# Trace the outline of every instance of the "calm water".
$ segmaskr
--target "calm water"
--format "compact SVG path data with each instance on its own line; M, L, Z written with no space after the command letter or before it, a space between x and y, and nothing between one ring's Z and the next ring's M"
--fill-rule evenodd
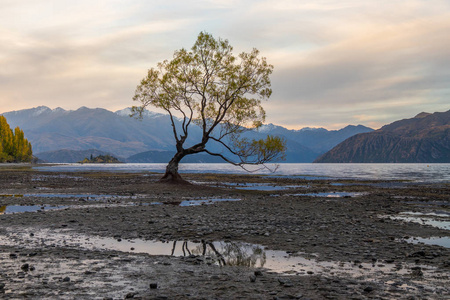
M450 182L450 164L322 164L302 163L296 164L295 163L278 164L278 169L274 172L252 166L248 167L253 170L252 174L262 174L274 176L284 176L304 178L305 176L320 177L358 179L399 180L411 180L419 182ZM165 169L166 164L154 163L133 163L129 164L60 164L51 166L41 165L34 169L45 171L61 171L65 172L88 171L141 172L154 172L163 173ZM248 173L241 168L228 164L180 164L180 173L214 173L243 174ZM275 165L269 165L273 170Z

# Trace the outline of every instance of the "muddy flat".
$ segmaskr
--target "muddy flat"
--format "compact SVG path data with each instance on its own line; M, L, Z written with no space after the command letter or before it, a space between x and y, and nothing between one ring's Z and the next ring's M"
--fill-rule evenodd
M448 299L450 292L449 228L450 214L450 183L421 183L407 182L276 177L251 175L209 174L183 174L190 185L161 184L156 181L162 174L114 172L60 172L38 171L26 166L1 166L0 174L0 298L11 299L323 299Z

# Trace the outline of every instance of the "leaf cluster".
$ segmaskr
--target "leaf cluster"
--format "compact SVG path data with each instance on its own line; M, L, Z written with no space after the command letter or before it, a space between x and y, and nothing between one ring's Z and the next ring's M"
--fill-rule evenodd
M4 116L0 116L0 162L27 162L31 161L32 157L32 147L30 143L25 139L23 131L17 126L13 132Z
M232 54L233 49L228 40L216 39L210 34L201 32L191 50L182 49L175 51L172 60L165 60L149 70L146 76L137 87L134 98L141 105L132 107L133 115L140 117L148 105L165 110L170 115L177 151L189 154L204 152L220 156L228 162L235 163L220 153L212 153L205 147L209 140L213 140L223 145L234 157L239 156L241 160L235 164L248 163L263 163L276 157L276 152L284 152L284 143L281 139L273 137L264 141L250 141L238 138L243 132L261 126L265 120L266 114L260 102L269 98L272 92L270 78L273 68L259 52L256 48L247 53L243 52L236 56ZM202 138L195 144L187 148L183 146L189 134L189 127L195 124L202 129ZM181 127L177 127L174 121L175 116L181 116L182 122Z

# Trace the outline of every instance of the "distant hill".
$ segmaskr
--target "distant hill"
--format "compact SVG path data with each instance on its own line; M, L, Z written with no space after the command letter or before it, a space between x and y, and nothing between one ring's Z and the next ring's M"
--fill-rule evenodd
M384 126L378 130L368 133L364 133L353 136L347 139L317 159L315 162L322 163L450 163L450 110L446 112L437 112L432 114L426 113L420 113L415 118L400 120Z
M138 120L129 117L130 109L128 108L114 112L99 108L93 109L82 107L76 110L65 110L61 108L51 109L44 106L34 108L3 113L12 126L22 128L33 147L33 151L38 158L51 162L74 162L82 160L85 156L78 158L78 154L69 151L84 151L94 149L99 150L94 155L110 154L122 160L129 157L132 161L139 160L152 160L156 152L144 154L149 151L175 151L173 134L168 115L146 111L143 120ZM268 134L281 136L285 138L287 142L286 162L311 162L319 156L350 136L363 132L368 132L373 130L360 125L356 126L348 126L342 129L329 131L323 128L306 128L299 130L291 130L268 123L256 131L247 132L245 137L257 139L265 138ZM199 127L193 125L187 143L192 143L200 138L202 133ZM219 152L223 150L220 145L212 143L207 146L212 151ZM204 162L211 160L201 156L193 156ZM176 126L180 126L181 120L176 119Z

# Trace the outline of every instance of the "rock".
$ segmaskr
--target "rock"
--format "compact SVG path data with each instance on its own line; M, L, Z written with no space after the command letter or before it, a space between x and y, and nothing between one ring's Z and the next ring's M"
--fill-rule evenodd
M16 259L17 258L17 254L11 253L10 253L9 257L13 259Z
M150 283L150 289L157 289L158 285L157 283Z
M256 280L256 275L253 274L249 276L250 282L255 282Z
M5 283L0 283L0 290L4 290L5 286Z
M425 251L421 250L423 251L418 251L413 253L408 256L412 257L422 257L426 255Z
M373 291L375 289L373 287L369 286L368 286L364 288L364 292L369 293Z
M135 295L139 294L135 292L132 292L128 293L125 297L125 299L130 299L135 297Z
M422 277L423 275L423 271L422 273L421 267L413 267L412 270L411 275L414 277Z
M70 282L70 277L67 276L63 278L62 281L63 282Z
M30 268L29 264L27 263L26 263L22 265L21 268L24 272L28 272Z
M255 272L254 270L254 275L257 276L263 276L263 275L262 271L258 270L256 270Z
M281 286L287 287L291 287L293 286L292 282L288 279L284 278L278 278L278 282L279 282Z

